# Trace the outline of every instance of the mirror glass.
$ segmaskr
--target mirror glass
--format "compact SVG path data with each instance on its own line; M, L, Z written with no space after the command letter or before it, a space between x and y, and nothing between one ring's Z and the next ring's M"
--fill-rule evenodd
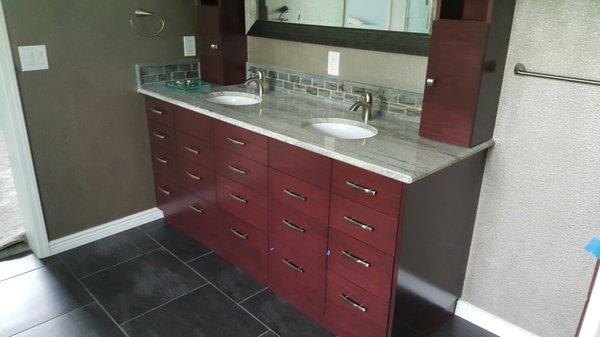
M429 35L436 5L436 0L258 0L258 20L295 24L302 24L362 29L424 33Z

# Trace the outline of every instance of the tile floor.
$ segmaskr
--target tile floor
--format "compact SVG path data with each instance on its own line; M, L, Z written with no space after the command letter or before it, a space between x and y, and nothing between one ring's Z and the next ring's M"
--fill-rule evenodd
M240 270L196 242L159 220L148 224L40 261L28 252L0 261L0 337L8 336L27 337L39 336L50 337L163 337L309 337L332 336ZM435 333L434 337L489 337L494 336L456 317Z

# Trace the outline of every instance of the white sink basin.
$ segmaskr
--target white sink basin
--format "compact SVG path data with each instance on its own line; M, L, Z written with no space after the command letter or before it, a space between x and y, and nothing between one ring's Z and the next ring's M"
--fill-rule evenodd
M262 100L259 96L247 93L241 92L216 92L208 95L207 100L214 103L225 105L236 106L251 105L260 103Z
M377 129L364 123L356 121L336 118L323 118L321 119L314 119L309 122L310 127L326 135L342 139L364 139L373 137L379 133Z

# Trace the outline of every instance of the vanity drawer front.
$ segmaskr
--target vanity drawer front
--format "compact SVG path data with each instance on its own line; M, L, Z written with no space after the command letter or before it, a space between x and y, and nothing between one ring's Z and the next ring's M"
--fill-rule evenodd
M211 143L204 141L188 135L182 132L177 132L177 153L184 157L210 169L214 169L214 156L213 147Z
M216 147L216 173L235 181L258 192L266 195L268 192L268 186L267 182L268 174L268 170L266 166L224 149L220 147Z
M160 146L171 151L176 151L176 133L174 129L165 125L149 119L149 136L152 143Z
M270 169L269 177L270 193L271 199L300 211L313 217L321 223L328 223L329 213L329 193L322 189L273 169Z
M219 206L231 214L242 219L266 233L268 230L268 200L267 196L250 189L240 184L223 177L217 175L217 198Z
M268 138L253 132L222 122L215 122L215 144L240 155L266 165L268 164Z
M372 247L353 238L335 230L331 229L329 235L329 244L330 254L328 262L328 270L332 271L352 282L386 302L390 301L391 288L393 273L393 258L390 256Z
M403 186L401 182L334 160L333 166L332 179L332 191L336 194L365 205L378 211L394 217L398 217L400 210L400 203Z
M325 293L326 282L324 265L315 265L298 253L275 240L271 240L270 244L269 265L269 284L271 289L284 298L298 307L312 318L318 321L322 319L324 311Z
M168 126L174 126L174 117L177 107L173 105L157 99L149 97L146 97L146 111L148 119L161 123Z
M182 206L185 206L180 213L178 224L181 229L193 238L214 249L217 241L217 227L218 212L216 207L210 203L202 199L192 195L190 195L186 200L187 202Z
M214 204L216 203L216 180L214 172L206 168L186 159L180 158L178 168L178 181L181 186L191 191L194 195Z
M389 309L389 305L348 281L332 273L328 273L327 278L327 283L326 304L324 321L326 326L339 336L348 337L386 337Z
M331 176L332 160L321 155L273 139L269 139L269 166L285 173L329 191L331 186Z
M267 235L234 216L224 213L222 215L222 223L219 230L219 242L224 256L234 264L247 272L262 283L267 283L268 277L268 256L267 252L268 246L268 242Z
M196 112L182 108L179 108L175 116L175 128L197 138L201 139L208 142L212 142L214 133L213 128L213 119Z
M185 207L187 201L188 195L186 191L178 186L174 181L163 176L155 175L155 191L157 207L163 211L164 215L167 220L173 221Z
M151 144L151 157L154 173L155 175L159 175L168 177L173 180L177 180L177 155L156 145Z
M308 216L292 208L280 204L271 200L270 211L270 235L276 238L281 242L290 244L299 252L311 259L317 261L322 260L326 260L327 238L327 226Z
M398 222L398 218L392 217L376 211L357 203L346 199L336 195L332 195L331 201L332 205L331 207L330 226L359 240L377 248L393 256L395 252L397 238Z

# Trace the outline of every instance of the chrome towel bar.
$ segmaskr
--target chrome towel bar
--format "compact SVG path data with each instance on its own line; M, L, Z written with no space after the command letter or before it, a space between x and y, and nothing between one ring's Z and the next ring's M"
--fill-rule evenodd
M577 83L589 84L594 85L600 85L600 81L596 80L585 79L573 77L562 76L542 73L536 72L528 71L524 64L516 63L514 71L516 75L537 77L541 78L552 79L570 82Z

